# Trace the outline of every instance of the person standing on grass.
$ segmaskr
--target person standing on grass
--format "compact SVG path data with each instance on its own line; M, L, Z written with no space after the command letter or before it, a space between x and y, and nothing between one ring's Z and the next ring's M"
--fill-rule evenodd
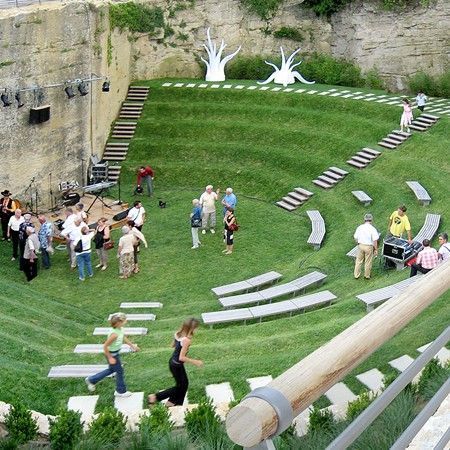
M92 264L91 259L91 242L94 236L95 232L94 230L91 230L86 226L81 229L81 235L78 241L74 241L74 250L76 257L79 275L79 280L84 282L85 278L84 268L86 268L86 271L89 277L93 276Z
M198 237L198 231L202 224L202 209L200 203L198 199L193 199L192 202L193 207L192 211L190 215L191 228L192 242L192 249L197 249L201 243Z
M16 209L13 216L11 216L8 222L7 238L12 240L12 255L11 262L17 259L19 255L19 227L25 220L22 215L21 209Z
M235 194L233 193L233 189L230 187L228 187L225 192L226 195L223 198L221 202L224 207L223 210L223 216L225 216L228 207L230 207L234 209L235 210L237 203L237 198Z
M127 225L130 229L130 233L134 236L133 247L133 260L134 264L133 269L133 273L140 273L139 264L140 243L143 242L146 249L148 245L145 237L142 232L138 230L135 226L134 221L128 219Z
M154 404L158 401L168 399L166 406L172 406L183 405L184 400L187 392L189 383L186 371L184 365L187 362L199 367L204 365L203 361L196 359L192 359L187 356L195 330L199 327L199 320L192 318L183 322L182 326L175 334L172 346L174 350L169 362L169 369L176 382L175 386L155 394L150 394L148 397L149 404Z
M94 240L96 251L100 262L96 266L96 268L101 268L102 271L107 269L108 262L108 251L104 247L104 243L110 241L110 228L105 217L103 217L98 220L97 225L95 232Z
M216 192L213 192L213 185L207 185L204 191L200 197L199 201L202 208L202 234L206 234L208 228L213 235L215 233L216 219L216 211L215 202L217 201L220 191L218 188Z
M407 215L406 214L407 209L405 205L400 205L397 210L393 212L390 216L388 226L388 230L386 238L393 236L401 239L403 234L406 230L409 244L413 242L412 241L411 226Z
M403 112L401 118L400 125L401 131L402 133L405 126L408 133L410 132L410 128L409 127L413 119L413 116L412 109L410 101L406 98L405 97L402 101Z
M422 112L424 112L425 104L426 106L427 99L426 95L421 91L420 90L417 94L416 99L415 99L418 109Z
M224 219L224 241L227 247L221 252L227 255L231 255L233 251L234 241L234 231L236 231L236 219L234 215L234 209L228 206Z
M49 269L51 264L50 263L50 256L53 252L52 242L53 238L53 228L51 222L47 221L46 215L41 214L37 217L40 224L40 228L38 234L40 245L40 249L42 256L42 264L45 269Z
M28 213L23 214L24 220L19 226L19 231L18 235L19 241L19 269L24 272L25 264L24 255L26 243L28 238L27 229L29 227L34 228L32 221L32 214Z
M118 247L117 256L119 259L119 278L126 279L130 277L133 272L134 266L134 261L133 257L134 249L134 243L135 239L128 225L124 225L121 230L122 230L122 236L119 240Z
M145 218L146 212L140 201L135 201L134 203L134 207L130 209L127 216L127 220L131 220L133 221L136 228L140 231L142 231L142 228L145 221Z
M130 346L132 350L136 352L139 351L139 347L131 342L124 334L124 327L127 321L126 315L123 313L114 313L110 319L111 328L109 331L108 336L103 346L104 353L108 363L108 368L94 375L87 377L85 380L89 392L95 392L96 384L106 377L115 373L116 385L116 389L114 395L117 397L128 397L132 395L132 393L128 391L125 384L123 368L120 359L120 352L122 345L124 342Z
M39 240L35 232L34 227L28 226L25 231L27 236L23 255L24 265L23 270L26 276L28 283L37 276L38 272L37 257L37 253L40 247Z
M362 264L364 263L364 279L370 279L373 257L377 255L378 249L378 243L379 235L372 223L373 218L372 214L369 213L364 215L364 224L358 226L354 234L354 238L358 245L358 253L355 261L354 278L357 279L360 277Z
M153 186L154 172L152 168L148 165L147 167L142 166L138 169L137 176L137 188L141 187L142 189L142 183L144 180L146 185L148 196L151 196L153 192Z
M447 260L450 259L450 245L448 242L448 234L446 233L440 233L439 236L439 244L441 245L438 251L439 257L439 258L442 262Z

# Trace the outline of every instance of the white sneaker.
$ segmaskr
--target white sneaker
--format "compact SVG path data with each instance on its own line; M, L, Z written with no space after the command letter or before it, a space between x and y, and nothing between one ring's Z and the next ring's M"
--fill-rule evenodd
M213 229L210 230L211 234L215 234L215 230Z
M198 244L197 246L192 246L191 249L197 249L198 248Z
M90 382L88 377L86 377L85 380L85 382L89 391L90 392L94 392L96 388L95 384L94 384Z
M127 391L123 393L118 393L116 390L114 393L115 398L116 397L130 397L132 394L132 392Z
M202 234L205 235L206 234L206 230L204 230L206 229L202 230Z
M99 268L103 266L102 265L101 262L99 265L98 263L95 267L95 268Z

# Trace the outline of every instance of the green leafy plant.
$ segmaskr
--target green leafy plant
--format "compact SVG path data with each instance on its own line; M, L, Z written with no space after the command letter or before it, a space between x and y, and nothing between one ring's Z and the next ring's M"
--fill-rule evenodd
M277 38L284 38L299 42L303 42L304 38L301 32L298 30L294 28L290 27L281 27L281 28L273 32L273 36Z
M18 444L23 444L36 437L38 432L38 428L36 419L33 419L30 411L21 402L11 406L11 408L5 419L5 425L8 430L10 439Z
M420 91L422 91L428 95L436 96L441 97L450 97L450 70L446 70L443 74L433 77L426 73L421 71L410 77L408 80L409 89L411 93L415 94Z
M190 37L186 34L184 33L180 33L177 35L177 39L183 42L186 42L189 38Z
M4 61L0 62L0 68L5 67L6 67L15 63L15 61L7 60L8 61Z
M162 404L157 403L151 410L151 414L147 416L143 416L139 424L139 429L142 433L145 430L153 434L166 434L170 432L174 427L174 422L171 421L169 412L167 408Z
M71 450L81 437L83 429L83 425L81 421L81 413L69 410L63 410L55 420L50 420L50 430L49 437L51 444L51 448L55 450Z
M377 396L370 392L364 390L353 402L349 402L346 415L346 418L351 421L355 418L362 412L374 401Z
M385 88L384 82L380 76L378 70L375 68L373 68L365 73L365 86L371 89L377 89L381 90Z
M264 62L264 57L258 56L242 56L232 61L225 67L225 72L228 79L241 79L260 80L265 79L272 73L273 69Z
M437 359L432 359L424 368L417 384L417 391L419 395L427 400L431 398L438 389L446 380L450 375L450 369L447 367L442 367Z
M122 414L122 413L111 407L103 410L95 420L90 424L88 435L96 441L107 444L108 443L117 444L121 439L125 433L126 429L126 420Z
M261 19L265 20L269 20L277 11L283 0L241 0L241 3L248 8L249 11L254 13L258 15Z
M314 407L310 414L309 419L308 432L323 431L328 431L332 429L335 423L333 415L331 411L327 409L321 409Z
M302 5L304 5L309 8L313 10L317 15L322 16L329 16L336 12L340 10L347 4L353 0L305 0Z
M113 46L111 40L111 36L109 33L107 40L107 62L108 66L110 66L112 62L113 54Z
M164 18L162 9L159 7L150 7L145 4L139 3L128 2L126 3L112 3L109 8L111 29L118 28L122 31L127 29L131 32L152 33L154 32L156 28L164 28Z
M194 439L204 437L208 434L214 433L222 426L219 418L215 412L214 408L210 400L202 399L199 404L198 407L186 413L185 418L185 427L189 436Z

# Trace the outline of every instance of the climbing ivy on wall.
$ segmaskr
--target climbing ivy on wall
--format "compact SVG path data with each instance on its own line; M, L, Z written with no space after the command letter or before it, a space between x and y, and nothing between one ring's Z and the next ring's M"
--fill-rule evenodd
M156 28L164 28L164 19L163 10L159 7L150 7L144 4L131 2L126 3L112 3L109 10L110 16L110 23L112 29L117 27L121 30L127 29L132 32L150 33L154 32Z

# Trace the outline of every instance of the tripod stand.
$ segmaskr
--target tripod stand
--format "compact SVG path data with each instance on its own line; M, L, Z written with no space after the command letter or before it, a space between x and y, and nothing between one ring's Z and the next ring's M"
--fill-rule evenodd
M25 194L29 193L30 199L30 200L26 205L30 212L36 214L37 216L38 212L38 202L40 199L35 179L35 177L34 176L31 180L29 185L25 191Z
M96 201L98 200L105 206L110 209L112 209L111 206L108 205L104 202L102 194L107 189L103 188L102 188L95 194L95 198L94 199L87 210L86 209L86 213L88 213Z

